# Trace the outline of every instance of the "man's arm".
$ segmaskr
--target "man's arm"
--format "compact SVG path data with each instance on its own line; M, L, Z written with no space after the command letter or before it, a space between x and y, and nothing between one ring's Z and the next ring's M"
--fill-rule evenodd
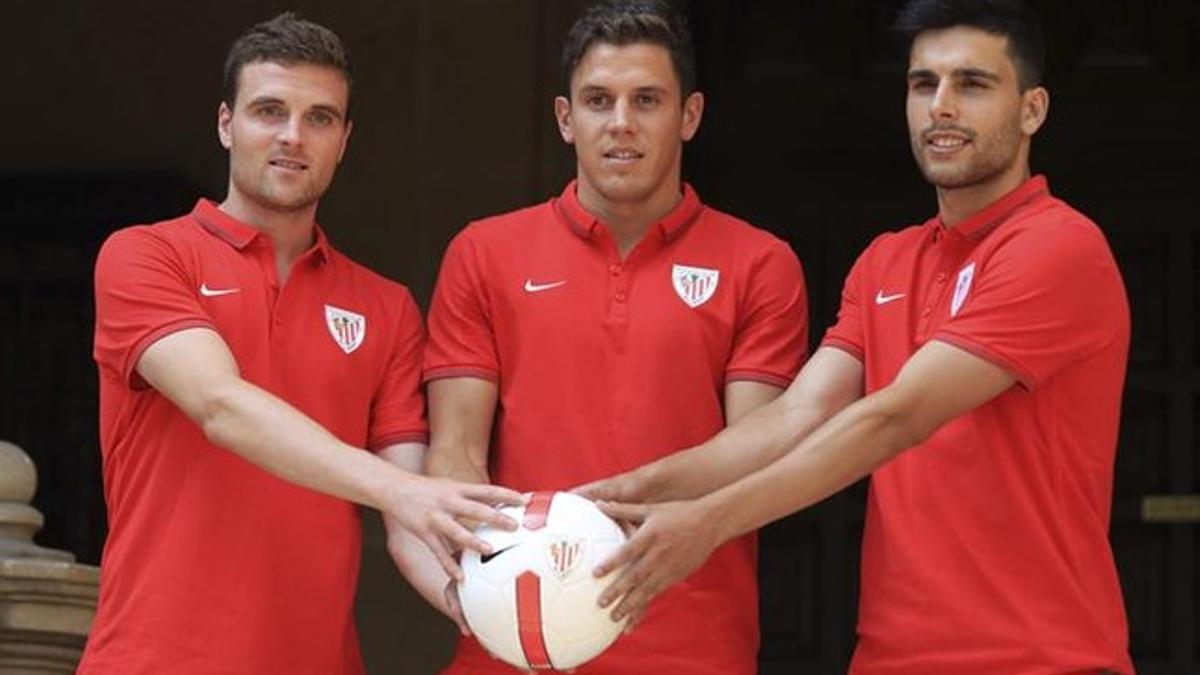
M793 448L809 433L834 414L861 396L863 385L862 363L846 352L832 347L823 347L817 351L782 395L748 412L726 402L730 426L704 444L676 453L632 471L578 488L580 493L591 498L601 500L656 502L695 498L711 492L769 464Z
M414 588L428 603L454 621L464 635L469 633L455 594L446 592L450 579L427 547L421 545L420 541L395 518L383 512L382 516L387 536L387 549L398 569ZM425 445L418 443L402 443L389 446L379 451L378 455L395 466L414 474L420 473L427 450Z
M210 441L295 484L375 508L391 516L429 547L449 575L462 575L447 543L488 552L487 544L470 533L457 519L484 521L512 529L516 524L490 507L495 503L521 503L520 494L502 488L438 481L407 472L368 452L349 446L284 401L242 379L234 357L218 334L208 328L189 328L162 337L143 352L136 367L141 377L197 423Z
M426 385L431 435L431 445L426 460L426 473L431 476L476 483L489 483L488 454L492 425L498 398L497 384L489 380L473 377L451 377L432 380Z
M804 439L793 451L737 482L697 500L656 505L601 505L610 516L644 524L621 550L595 570L601 576L625 565L618 577L601 595L603 606L621 596L622 600L614 611L615 619L630 614L638 618L651 598L698 567L718 544L817 502L861 478L891 458L927 438L943 424L979 406L1010 388L1017 380L1003 368L949 344L933 341L921 348L907 362L891 385L850 405Z

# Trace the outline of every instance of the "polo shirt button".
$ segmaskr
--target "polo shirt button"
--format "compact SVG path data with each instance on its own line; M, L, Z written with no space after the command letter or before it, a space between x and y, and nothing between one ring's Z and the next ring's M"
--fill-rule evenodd
M947 277L945 273L938 273L936 280L939 283L943 283L945 282Z
M614 263L609 266L609 271L615 276L620 274L622 270L622 265Z
M615 298L617 302L625 302L627 296L625 292L620 291L615 294Z

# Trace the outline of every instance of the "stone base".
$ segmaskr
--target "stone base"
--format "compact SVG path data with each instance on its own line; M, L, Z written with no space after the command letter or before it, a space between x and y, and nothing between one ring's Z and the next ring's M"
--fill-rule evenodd
M16 675L70 674L75 671L90 627L98 596L99 569L95 567L60 561L16 558L0 560L0 673Z

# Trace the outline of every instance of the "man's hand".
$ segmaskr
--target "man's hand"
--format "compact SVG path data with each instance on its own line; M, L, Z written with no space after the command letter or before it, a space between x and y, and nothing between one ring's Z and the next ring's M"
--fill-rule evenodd
M444 590L444 598L449 615L456 623L460 632L464 636L470 636L471 632L464 615L458 593L458 583L452 579L447 585Z
M649 602L669 586L683 579L702 565L720 542L704 505L696 500L648 505L601 502L597 504L602 511L620 522L640 524L630 539L614 554L594 569L593 574L601 578L616 570L620 570L616 578L601 594L598 605L605 608L620 598L611 615L615 622L629 616L627 631L633 628L643 615Z
M463 577L462 569L454 557L454 552L468 547L485 555L492 552L490 546L462 524L466 521L485 524L508 530L516 530L519 523L494 508L501 505L520 505L526 502L521 493L497 486L457 482L414 475L391 492L383 510L385 514L411 533L431 550L446 573L452 580L461 581Z
M581 485L574 488L570 491L590 500L624 503L647 501L647 481L640 470L635 470L627 472Z

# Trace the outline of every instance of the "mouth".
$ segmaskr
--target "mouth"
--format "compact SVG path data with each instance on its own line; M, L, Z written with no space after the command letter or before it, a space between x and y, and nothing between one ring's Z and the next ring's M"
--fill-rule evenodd
M922 137L925 144L935 155L947 155L955 153L972 143L972 135L964 131L958 130L937 130L925 132Z
M631 163L643 158L644 154L635 150L631 149L616 148L604 152L601 156L606 160L618 163Z
M290 171L302 171L307 170L308 166L306 163L296 160L281 158L277 158L268 161L268 164L274 167Z

